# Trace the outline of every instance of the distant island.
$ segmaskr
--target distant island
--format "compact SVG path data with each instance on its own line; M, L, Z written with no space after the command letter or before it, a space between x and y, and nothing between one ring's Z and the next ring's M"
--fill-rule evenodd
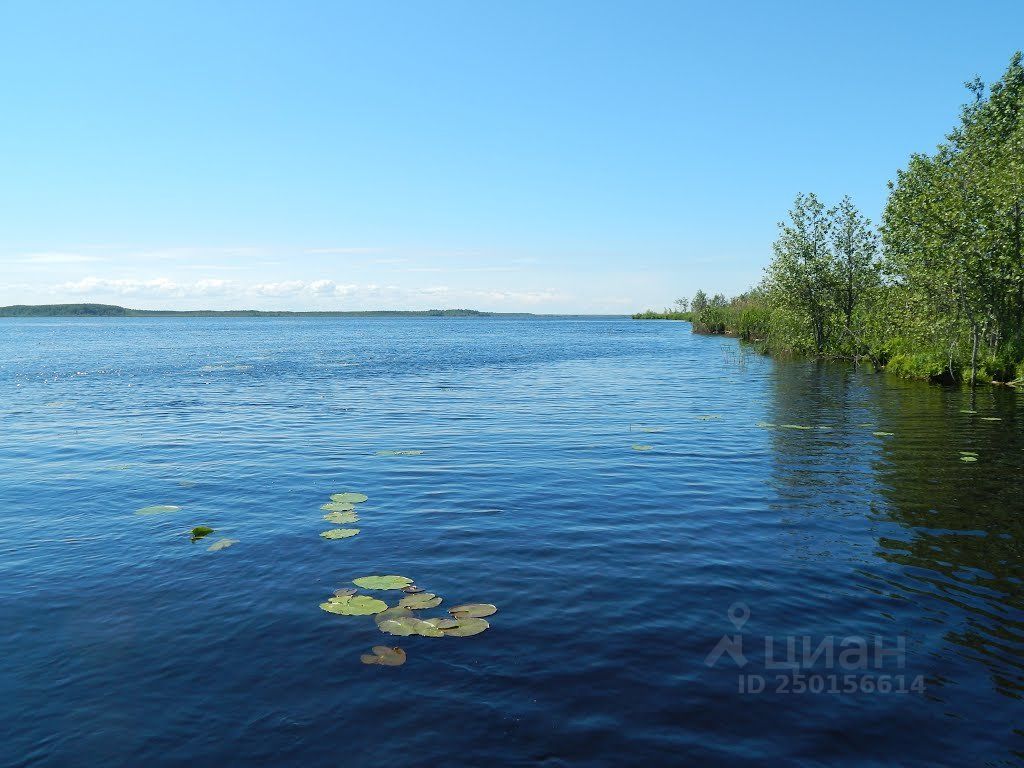
M532 317L532 313L495 313L464 309L346 311L274 311L252 310L150 310L132 309L114 305L90 303L73 304L15 305L0 307L0 317L297 317L492 317Z

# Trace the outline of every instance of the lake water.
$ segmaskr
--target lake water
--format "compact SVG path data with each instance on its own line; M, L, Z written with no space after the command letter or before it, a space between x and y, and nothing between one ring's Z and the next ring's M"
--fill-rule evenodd
M770 360L727 339L692 335L688 324L610 319L0 319L0 765L100 765L465 766L858 765L1007 765L1024 761L1024 423L1020 396L990 388L969 392L895 380L835 364ZM368 574L405 574L446 602L490 602L499 606L486 633L467 638L390 637L370 617L329 615L318 607L334 590ZM320 505L341 490L367 493L355 538L328 542ZM380 643L404 647L409 661L398 668L362 665L360 655ZM174 514L135 515L148 505L180 505ZM870 647L870 665L839 653L859 646ZM186 531L207 524L217 533L193 544ZM229 550L207 551L220 536L238 540ZM422 455L378 456L385 450L422 450ZM803 669L780 669L790 650ZM393 605L401 592L380 592Z

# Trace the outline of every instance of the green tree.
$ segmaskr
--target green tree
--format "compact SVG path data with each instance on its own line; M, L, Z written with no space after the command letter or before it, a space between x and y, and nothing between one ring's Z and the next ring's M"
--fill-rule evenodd
M879 273L877 259L879 248L878 236L872 227L870 220L861 215L849 196L845 196L837 207L830 210L832 244L833 302L838 309L843 329L855 347L859 347L864 317L861 311L875 297L874 293L879 284Z
M830 248L832 229L831 219L823 204L812 194L798 194L789 213L791 221L779 223L780 234L773 247L775 256L767 270L766 280L776 302L784 309L793 312L805 322L809 329L815 353L822 354L830 334L830 322L833 306L834 273Z

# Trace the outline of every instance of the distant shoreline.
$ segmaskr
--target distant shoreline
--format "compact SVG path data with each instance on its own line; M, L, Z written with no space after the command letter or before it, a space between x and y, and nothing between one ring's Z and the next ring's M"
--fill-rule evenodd
M559 314L549 315L519 312L508 313L490 312L467 309L322 311L225 310L149 310L133 309L115 305L83 303L78 304L24 305L12 305L0 307L0 318L33 317L71 317L75 318L118 317L265 317L273 318L290 317L485 317L512 318L577 317L621 317L617 315L599 315Z

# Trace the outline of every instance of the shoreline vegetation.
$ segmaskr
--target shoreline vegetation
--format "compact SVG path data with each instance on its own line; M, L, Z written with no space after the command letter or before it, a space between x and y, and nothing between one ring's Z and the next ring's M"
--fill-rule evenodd
M756 343L764 353L850 360L906 378L952 383L1024 385L1024 61L1017 51L1002 77L988 88L978 78L966 84L971 96L956 126L933 153L915 153L891 183L880 227L874 227L847 196L829 208L813 194L798 194L786 222L780 223L772 260L759 285L736 297L697 295L661 312L650 310L633 315L634 319L690 320L694 333L726 334Z
M115 305L88 303L75 304L27 305L15 305L0 307L0 317L535 317L533 313L497 313L466 309L331 311L274 311L252 310L147 310L131 309Z

